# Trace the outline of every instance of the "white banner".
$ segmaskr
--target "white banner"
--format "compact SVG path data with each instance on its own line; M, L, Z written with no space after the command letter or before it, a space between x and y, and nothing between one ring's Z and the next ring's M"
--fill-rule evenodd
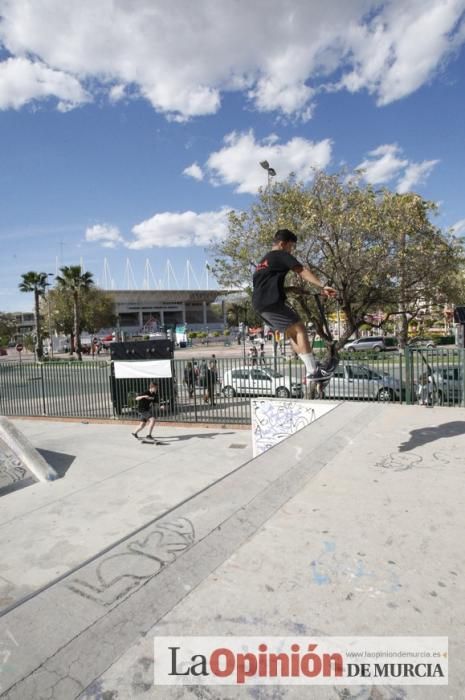
M152 360L130 361L114 361L115 378L119 379L126 378L143 378L148 379L172 377L171 360L168 359L164 360Z

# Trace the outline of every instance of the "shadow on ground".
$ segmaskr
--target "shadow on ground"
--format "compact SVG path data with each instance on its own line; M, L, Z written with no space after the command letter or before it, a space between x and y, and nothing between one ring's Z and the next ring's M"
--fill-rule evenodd
M0 497L1 497L15 491L21 490L21 489L36 483L36 479L32 476L27 477L27 478L17 481L11 483L7 485L0 488Z
M219 435L233 435L235 432L223 432L219 433L214 433L202 434L204 433L196 434L189 434L181 435L167 436L163 435L161 439L163 440L167 439L171 440L182 441L188 440L194 438L211 439Z
M399 448L399 452L404 452L415 449L415 448L440 439L455 437L465 433L465 421L454 421L437 426L417 429L411 431L409 440L401 444Z
M63 478L76 457L65 453L52 451L38 448L37 450L51 467L55 470L59 478Z

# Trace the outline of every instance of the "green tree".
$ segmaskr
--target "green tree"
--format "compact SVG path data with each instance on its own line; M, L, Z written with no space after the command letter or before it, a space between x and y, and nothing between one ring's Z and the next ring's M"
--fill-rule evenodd
M43 344L40 313L40 299L45 293L47 286L47 273L43 272L38 272L30 271L22 275L22 281L19 285L20 292L30 293L34 293L34 303L36 327L37 359L42 360L43 356Z
M16 320L14 314L9 313L0 312L0 346L8 345L8 344L14 336L17 328Z
M75 346L74 339L74 315L73 298L72 294L69 290L54 288L47 293L47 314L50 310L50 322L51 330L70 337L70 349L73 353ZM42 303L42 309L45 313L45 300Z
M80 339L81 329L82 298L83 292L93 286L93 277L91 272L83 272L80 265L74 266L65 266L59 269L61 274L56 277L56 281L58 290L63 291L70 292L72 298L73 310L73 323L74 349L78 355L78 359L82 361L82 352Z
M226 313L226 318L230 326L238 326L241 322L253 327L263 325L263 319L257 314L253 308L249 291L249 293L240 301L232 302L227 302Z
M367 316L381 308L387 312L386 324L396 315L407 320L412 317L412 310L443 299L455 302L464 265L464 255L462 242L442 232L430 222L429 217L435 210L435 205L414 194L398 195L385 189L379 190L362 183L358 175L349 179L345 173L331 175L319 172L309 187L297 182L293 177L262 190L247 211L229 213L229 236L213 248L214 262L213 271L222 286L251 287L250 262L259 260L272 244L272 237L277 228L287 227L299 235L296 257L313 269L319 277L335 287L338 293L338 301L328 301L328 312L334 311L337 302L345 315L348 326L339 341L339 347L366 322ZM310 288L296 276L290 273L290 302L299 307L303 318L312 321L321 337L326 338ZM404 340L406 329L404 323L399 330L400 340Z
M244 313L242 304L237 302L228 302L226 306L226 318L229 325L237 327L243 318Z
M115 325L116 319L114 299L110 293L93 286L82 290L81 295L81 330L87 331L91 334L95 334L102 328ZM74 308L72 291L60 288L49 290L47 304L43 303L43 311L48 313L48 305L50 309L51 327L54 331L70 336L72 350L75 346L74 339Z
M385 298L385 308L388 312L383 324L387 323L394 318L396 323L396 332L402 348L407 343L410 324L415 322L423 312L436 313L442 318L444 307L447 303L457 303L463 298L464 288L464 255L463 242L448 232L443 232L429 221L429 215L436 211L436 206L431 202L427 202L415 193L397 194L384 192L384 204L386 224L389 229L387 235L392 242L392 263L390 269L392 286Z
M87 331L93 335L103 328L113 326L116 324L117 319L114 299L111 294L97 287L91 287L83 291L82 298L82 329Z

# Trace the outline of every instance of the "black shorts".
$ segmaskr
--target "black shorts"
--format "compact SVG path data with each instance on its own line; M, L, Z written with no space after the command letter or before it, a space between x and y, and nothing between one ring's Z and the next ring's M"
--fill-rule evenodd
M138 417L140 421L147 422L150 418L154 417L151 409L148 410L144 411L139 411L138 413Z
M296 311L289 306L283 303L284 304L277 304L264 310L259 312L260 315L264 320L273 330L277 330L284 333L288 328L296 323L301 322L300 318Z

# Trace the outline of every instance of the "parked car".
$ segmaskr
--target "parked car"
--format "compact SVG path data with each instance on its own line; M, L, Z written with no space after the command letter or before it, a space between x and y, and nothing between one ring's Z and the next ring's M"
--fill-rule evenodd
M463 396L464 382L463 368L459 366L454 367L443 367L433 370L433 401L439 405L448 404L461 404Z
M356 398L371 399L383 401L390 400L400 400L404 393L399 380L387 374L382 374L366 366L352 363L341 362L332 377L329 381L325 390L325 396L329 398L358 399Z
M390 350L398 350L398 345L396 337L376 336L366 336L346 343L343 350L351 352L360 351L371 351L378 352Z
M283 398L293 397L294 398L302 398L304 392L301 381L293 377L286 376L278 371L271 368L243 367L238 368L224 372L222 393L227 397L233 397L237 395L265 395Z
M421 349L425 348L427 349L436 347L436 343L433 339L429 338L416 337L408 340L408 347L412 349Z
M6 349L0 347L0 356L6 356L8 354Z

